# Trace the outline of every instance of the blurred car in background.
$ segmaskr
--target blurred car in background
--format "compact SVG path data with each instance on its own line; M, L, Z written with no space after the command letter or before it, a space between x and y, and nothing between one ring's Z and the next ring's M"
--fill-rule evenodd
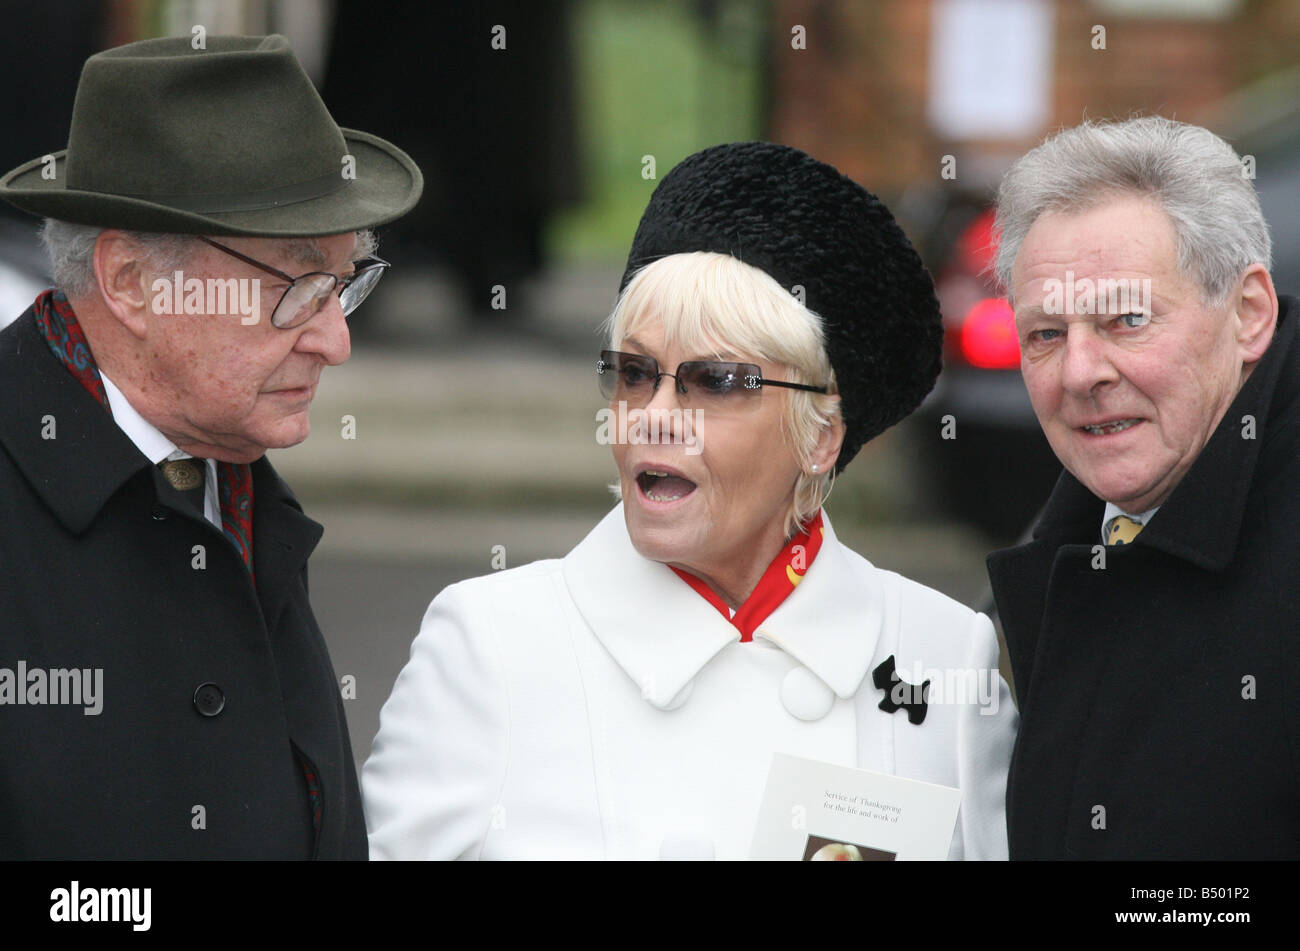
M993 211L988 193L953 191L935 216L924 249L935 283L945 326L944 367L935 388L917 414L920 436L916 446L920 474L937 509L976 527L998 544L1009 544L1022 536L1048 498L1061 468L1039 426L1020 373L1020 351L1011 308L999 291L993 273Z

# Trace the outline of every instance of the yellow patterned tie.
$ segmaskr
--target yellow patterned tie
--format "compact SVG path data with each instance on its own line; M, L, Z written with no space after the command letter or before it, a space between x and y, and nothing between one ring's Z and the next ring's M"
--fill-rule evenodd
M1107 526L1106 537L1108 545L1124 545L1132 542L1144 527L1142 523L1133 520L1123 515L1119 515L1111 519Z

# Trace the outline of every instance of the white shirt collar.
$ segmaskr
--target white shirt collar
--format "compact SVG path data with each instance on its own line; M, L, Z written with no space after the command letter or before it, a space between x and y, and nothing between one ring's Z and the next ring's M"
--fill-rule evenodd
M1123 515L1133 521L1145 526L1158 510L1158 506L1137 514L1129 514L1112 502L1107 501L1100 530L1103 542L1106 542L1106 525L1116 516Z
M160 431L140 415L106 374L101 369L100 374L108 400L113 420L147 459L155 465L167 459L193 458L190 454L179 449ZM209 458L206 462L205 501L205 519L220 528L220 522L216 515L219 510L215 461Z
M182 452L155 427L140 415L106 374L100 372L114 421L150 462L156 464L177 453L176 458L185 458L189 455Z

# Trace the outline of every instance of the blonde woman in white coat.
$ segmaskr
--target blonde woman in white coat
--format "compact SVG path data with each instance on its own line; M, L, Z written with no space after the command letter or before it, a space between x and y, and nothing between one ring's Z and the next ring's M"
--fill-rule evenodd
M963 794L949 858L1005 859L1004 792L1017 715L997 668L997 643L990 620L927 588L875 566L839 542L821 506L833 479L864 442L913 410L934 383L941 331L929 277L886 209L864 189L799 151L760 142L714 147L687 159L659 184L638 230L598 372L612 411L628 419L627 439L612 446L622 500L568 556L452 585L433 601L388 703L362 780L372 858L574 859L746 858L774 752L956 787ZM954 672L993 685L990 691L915 709L894 708L872 674L896 668L906 682L913 670Z

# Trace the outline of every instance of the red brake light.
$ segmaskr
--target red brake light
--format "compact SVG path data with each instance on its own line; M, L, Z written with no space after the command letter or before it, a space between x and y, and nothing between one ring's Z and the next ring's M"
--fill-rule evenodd
M997 251L998 241L993 229L996 214L991 208L983 211L965 228L959 239L956 250L958 263L965 273L975 276L985 275L991 272Z
M973 366L991 369L1007 369L1020 367L1020 347L1012 310L1005 298L987 298L978 302L970 309L961 325L960 334L960 349L962 357Z

